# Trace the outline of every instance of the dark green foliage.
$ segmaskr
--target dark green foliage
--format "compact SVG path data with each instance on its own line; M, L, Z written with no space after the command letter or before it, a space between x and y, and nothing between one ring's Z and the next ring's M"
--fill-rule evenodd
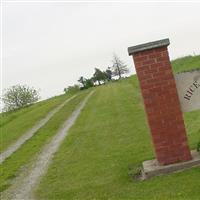
M126 65L120 60L118 56L114 55L113 62L112 70L111 67L109 67L105 70L107 71L102 71L98 68L95 68L95 72L92 77L88 79L81 76L78 80L78 81L81 85L78 90L82 90L87 89L91 87L94 87L96 82L100 85L103 83L104 84L112 80L112 76L119 76L119 79L121 79L122 74L128 73L129 70L128 69ZM77 91L77 87L75 87L76 85L72 86L67 87L69 88L64 88L64 92L66 93L72 90L73 91Z
M82 87L85 87L85 81L86 79L82 76L78 79L78 83L79 81L82 85Z
M85 82L85 89L87 89L94 86L93 80L91 79L86 79Z
M72 86L68 86L67 88L64 88L64 92L67 93L75 93L79 91L80 89L79 85L76 84Z
M112 80L112 72L110 67L108 67L105 72L107 80L110 81Z
M97 81L100 86L102 81L104 84L105 82L105 81L107 78L105 72L102 72L100 69L96 68L95 67L95 72L93 76L93 79L95 83Z
M80 91L81 90L87 89L94 86L93 78L87 79L82 76L81 76L78 81L79 82L81 83L82 87L80 87Z

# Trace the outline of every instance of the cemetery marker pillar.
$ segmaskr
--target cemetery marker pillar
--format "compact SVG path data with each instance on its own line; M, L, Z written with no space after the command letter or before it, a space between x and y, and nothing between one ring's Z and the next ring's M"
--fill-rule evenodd
M162 165L166 165L175 163L183 161L187 161L192 159L188 144L184 122L177 91L176 85L171 66L168 53L167 46L170 44L169 39L166 39L157 41L135 46L128 48L128 53L133 56L133 58L139 81L149 125L155 150L156 155L158 162Z

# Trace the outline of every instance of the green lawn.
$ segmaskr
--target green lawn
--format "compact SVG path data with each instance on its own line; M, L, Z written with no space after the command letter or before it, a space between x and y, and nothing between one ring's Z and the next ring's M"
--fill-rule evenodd
M173 67L175 72L187 71L193 69L200 68L200 55L196 55L198 56L188 56L181 58L177 59L173 61L172 62Z
M96 92L89 101L79 117L75 125L72 127L68 136L63 143L59 151L56 153L47 173L36 190L36 197L39 199L74 199L78 200L105 199L111 199L115 200L120 199L160 199L188 199L200 199L200 168L195 168L181 172L165 176L155 177L147 181L139 182L132 178L133 174L137 173L142 161L154 158L150 136L141 99L137 80L135 76L128 79L96 88ZM191 149L196 148L197 140L200 139L200 130L199 126L200 116L200 111L185 114L185 120ZM175 68L176 72L179 69Z
M10 184L13 178L17 176L20 172L26 168L27 168L27 164L29 164L33 161L35 156L40 152L45 143L47 143L57 132L60 127L64 122L68 118L83 99L87 93L88 92L80 92L80 94L71 101L69 102L59 111L40 129L37 132L33 137L24 144L23 144L21 148L19 149L0 165L0 191L2 191L6 189Z
M60 95L62 96L55 97L38 103L34 104L31 106L12 112L0 114L0 143L1 141L0 149L0 153L4 150L17 139L28 130L38 121L46 116L50 111L70 97L72 95Z
M154 157L150 134L148 128L138 83L136 75L126 79L94 88L95 92L89 100L78 118L76 122L63 142L59 150L55 155L46 175L42 178L40 183L35 190L36 199L47 200L52 199L59 200L63 199L84 200L121 200L126 199L167 200L171 199L180 200L200 200L200 168L195 168L181 172L159 177L155 177L147 181L140 182L133 179L133 175L139 171L142 161L155 158ZM5 190L10 184L14 177L18 176L20 172L26 169L32 164L44 145L52 138L62 124L69 116L89 91L87 89L67 104L43 127L29 140L25 144L0 166L0 182L1 190ZM10 130L12 140L7 138L9 144L21 135L26 130L32 126L41 116L46 114L54 107L69 97L64 95L34 105L2 116L0 128L6 130ZM190 148L195 149L198 141L200 140L200 111L197 111L184 114ZM176 72L200 67L200 56L182 58L172 61L175 73ZM4 133L1 138L9 137ZM25 128L24 121L29 124ZM20 130L15 129L20 126Z

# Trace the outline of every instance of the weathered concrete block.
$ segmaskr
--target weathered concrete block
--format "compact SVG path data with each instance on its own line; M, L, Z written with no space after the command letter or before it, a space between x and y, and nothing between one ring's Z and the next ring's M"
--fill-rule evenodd
M194 150L192 152L191 150L192 160L187 161L173 164L165 165L160 165L156 159L152 160L145 161L143 162L143 166L141 180L149 179L150 178L156 176L167 174L179 171L183 171L181 170L192 168L190 167L200 166L200 153Z

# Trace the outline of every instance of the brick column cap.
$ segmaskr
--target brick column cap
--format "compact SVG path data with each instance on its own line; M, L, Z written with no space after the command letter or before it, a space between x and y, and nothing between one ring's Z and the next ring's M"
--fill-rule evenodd
M155 41L142 44L130 47L128 47L128 50L129 56L135 53L143 51L152 49L162 47L167 46L171 43L170 42L168 38L164 39Z

